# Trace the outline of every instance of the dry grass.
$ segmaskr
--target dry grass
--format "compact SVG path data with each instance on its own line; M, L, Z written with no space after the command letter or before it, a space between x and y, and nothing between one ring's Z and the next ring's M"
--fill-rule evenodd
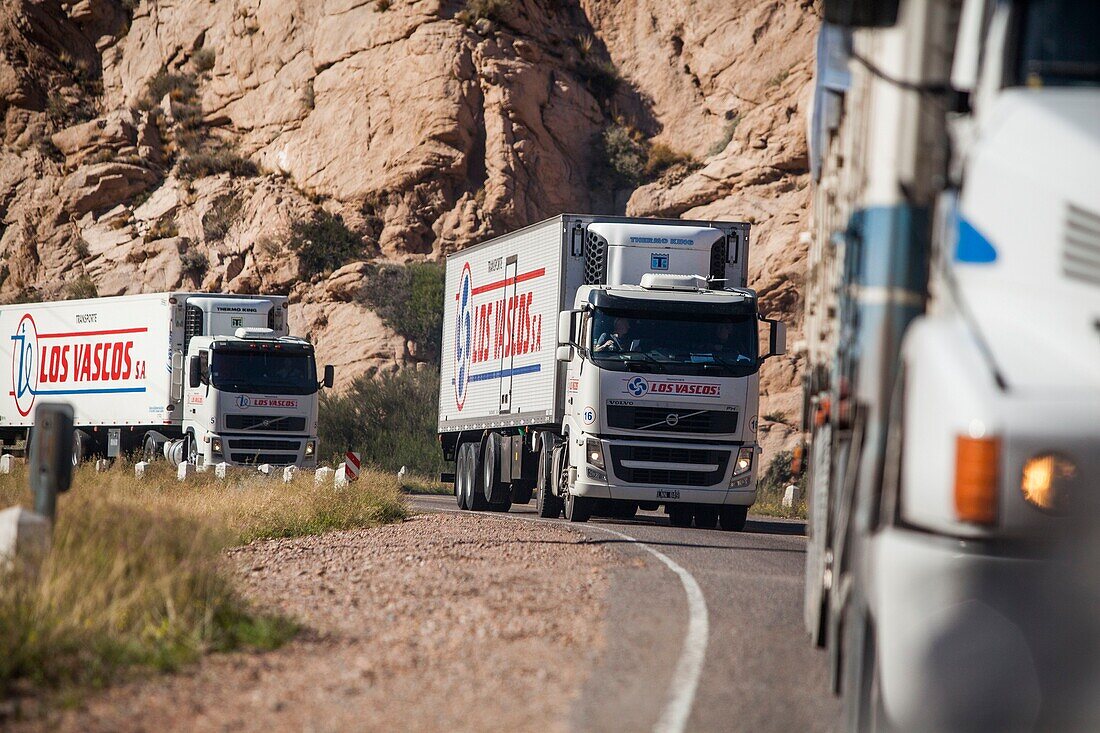
M121 461L110 471L98 475L89 465L75 474L72 491L60 497L52 550L36 577L15 569L0 580L0 698L48 689L101 685L131 667L171 670L209 651L276 647L294 634L295 625L289 620L257 613L238 596L223 557L225 548L262 538L294 536L401 520L407 512L393 475L365 472L355 488L341 491L313 485L312 474L302 474L291 484L244 472L223 482L206 473L180 484L168 464L155 465L144 483L134 479L132 465ZM0 506L31 503L23 470L0 477Z

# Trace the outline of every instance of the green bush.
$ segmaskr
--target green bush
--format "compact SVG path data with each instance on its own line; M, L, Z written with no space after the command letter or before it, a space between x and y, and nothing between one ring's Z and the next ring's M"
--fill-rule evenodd
M188 249L183 252L180 257L182 271L186 274L191 276L199 281L206 273L209 267L209 262L206 254L200 251L192 249Z
M192 62L197 72L202 73L212 70L216 61L216 54L213 49L204 47L195 52L192 58Z
M595 188L618 190L638 187L644 179L646 163L646 148L636 137L632 130L621 125L610 125L596 138L592 169L592 183Z
M295 222L292 226L286 246L298 255L300 275L306 276L333 270L364 255L366 247L363 239L349 229L340 216L323 211L319 211L309 220Z
M405 265L384 265L376 269L368 280L364 289L364 298L390 328L419 346L419 355L423 361L435 362L438 358L442 326L442 315L444 280L444 269L442 264L424 262Z
M143 109L151 109L159 105L164 96L169 95L175 102L192 103L197 98L197 89L194 78L188 74L174 73L165 68L158 72L147 84L144 95L139 101L139 107Z
M442 470L444 465L437 441L437 408L439 389L439 373L432 369L416 370L406 369L393 374L367 374L356 379L346 393L337 395L326 391L321 393L319 412L319 431L323 455L332 455L335 461L340 461L345 450L359 450L364 461L388 470L397 471L402 465L414 472L431 475Z

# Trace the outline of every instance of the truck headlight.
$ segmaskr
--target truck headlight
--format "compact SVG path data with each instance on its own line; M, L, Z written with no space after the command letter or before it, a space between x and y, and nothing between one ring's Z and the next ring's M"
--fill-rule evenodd
M1057 511L1064 506L1068 486L1076 477L1077 467L1069 458L1052 453L1036 455L1026 461L1022 469L1021 490L1026 500L1034 506L1047 511Z
M750 446L746 446L739 449L735 463L733 475L738 476L746 473L751 470L752 466L753 455L755 451L754 447Z
M220 437L213 437L211 440L211 448L213 454L222 454L223 450L222 441Z
M311 457L315 455L316 451L316 441L312 440L307 440L305 446L304 453L305 457Z
M590 437L586 442L586 457L589 464L600 469L604 469L604 459L601 444L599 440Z

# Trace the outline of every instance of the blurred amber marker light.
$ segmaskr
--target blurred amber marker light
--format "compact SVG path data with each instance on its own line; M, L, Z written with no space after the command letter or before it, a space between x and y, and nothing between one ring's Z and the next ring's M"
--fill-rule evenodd
M1059 484L1074 479L1076 472L1076 466L1066 458L1053 454L1043 454L1034 457L1025 462L1022 473L1021 489L1028 502L1044 510L1056 510L1060 498Z
M979 524L995 524L997 517L997 493L1000 441L996 438L973 438L959 435L956 439L955 499L956 516L959 520Z

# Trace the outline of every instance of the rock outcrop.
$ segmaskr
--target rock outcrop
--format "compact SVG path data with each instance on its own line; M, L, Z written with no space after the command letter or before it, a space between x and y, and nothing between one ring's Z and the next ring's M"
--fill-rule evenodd
M483 0L467 3L439 0L205 1L11 0L0 11L0 298L61 297L75 280L90 279L101 295L179 288L291 292L294 327L315 337L322 358L338 365L342 384L371 366L397 367L416 361L417 349L383 325L361 298L368 260L434 259L481 239L565 211L594 210L689 218L731 218L753 222L752 282L768 310L793 323L791 342L798 339L799 297L809 197L804 129L817 14L812 2L792 0ZM600 135L615 124L649 145L677 152L681 161L632 190L611 190L597 178ZM289 242L295 224L331 214L364 242L362 253L331 272L308 272ZM797 359L789 356L765 367L763 413L784 413L789 424L797 421ZM788 443L794 428L765 423L770 450Z

